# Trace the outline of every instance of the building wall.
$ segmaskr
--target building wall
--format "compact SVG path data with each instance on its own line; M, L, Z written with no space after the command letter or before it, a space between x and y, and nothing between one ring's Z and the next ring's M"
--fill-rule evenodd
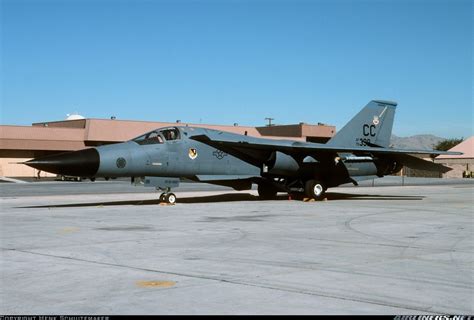
M68 151L77 150L85 147L84 140L84 129L70 128L64 128L58 127L53 128L37 126L2 126L0 128L0 151L9 150L36 150L40 151L44 150L53 151Z
M302 126L302 135L309 138L313 137L318 138L324 138L328 139L334 136L336 132L336 127L334 126L320 124L316 125L312 125L304 124Z
M469 164L449 164L451 165L447 165L453 169L453 170L450 171L444 174L443 173L443 178L463 178L463 173L467 170L469 170Z
M260 127L256 128L261 135L266 137L271 136L299 137L298 138L302 137L309 141L316 139L322 139L322 141L326 141L330 138L335 134L336 130L334 126L322 125L313 125L302 123L301 124L289 125L279 125Z
M274 125L276 126L271 125L273 126L257 127L258 132L262 135L265 136L276 136L297 137L301 137L302 135L302 126L300 125Z
M76 128L83 129L85 128L87 119L80 119L78 120L71 120L57 121L49 122L33 123L32 126L37 127L43 127L70 128Z
M38 178L38 170L30 167L23 164L18 163L30 160L32 158L0 158L0 177L4 176L11 177L21 177ZM41 178L48 177L54 177L57 175L41 171L40 176Z
M452 170L448 172L444 174L443 173L443 178L463 178L463 175L465 171L474 171L474 158L469 158L463 159L457 158L459 159L436 159L435 162L438 163L448 166L454 170Z
M404 176L411 177L441 178L464 178L465 171L474 171L474 158L465 158L447 159L443 159L435 158L434 162L451 168L452 170L446 173L431 171L417 169L413 169L406 167L403 168L403 171L396 175L404 174ZM423 159L427 161L432 161L432 159L428 158Z
M441 178L443 173L439 172L425 170L415 169L404 167L403 170L403 175L407 177L415 177L434 178Z

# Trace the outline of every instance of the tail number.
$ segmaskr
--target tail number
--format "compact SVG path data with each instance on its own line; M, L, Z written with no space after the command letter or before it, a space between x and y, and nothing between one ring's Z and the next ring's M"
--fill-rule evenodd
M368 136L375 137L376 134L375 133L376 126L375 125L371 125L365 124L363 126L363 135L367 137Z
M361 146L367 146L371 144L371 142L370 138L356 138L356 145Z

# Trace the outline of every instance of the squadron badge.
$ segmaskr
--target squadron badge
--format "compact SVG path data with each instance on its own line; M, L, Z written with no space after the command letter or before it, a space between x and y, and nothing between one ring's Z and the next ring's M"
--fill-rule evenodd
M375 115L373 119L373 123L374 125L378 125L380 121L379 120L379 116L377 116Z
M192 148L190 148L188 154L189 158L193 160L197 158L198 154L196 149Z

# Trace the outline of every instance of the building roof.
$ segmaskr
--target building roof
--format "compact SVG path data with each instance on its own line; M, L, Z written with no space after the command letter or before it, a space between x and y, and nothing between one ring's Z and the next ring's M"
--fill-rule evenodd
M462 142L450 149L449 151L460 152L464 153L461 155L441 155L435 158L438 159L459 159L474 158L474 136L470 136L472 137L468 138Z

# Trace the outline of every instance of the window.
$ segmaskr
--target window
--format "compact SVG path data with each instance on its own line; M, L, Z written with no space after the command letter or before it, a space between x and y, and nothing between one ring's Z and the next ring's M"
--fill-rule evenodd
M180 131L176 128L164 128L166 129L156 130L147 133L132 140L133 141L141 145L156 144L162 144L166 141L171 141L180 139Z
M160 132L164 137L167 141L178 140L180 137L179 130L176 128L168 128L160 131Z
M132 140L135 142L141 145L154 144L160 144L164 143L164 139L163 138L158 131L152 131L150 132L145 134L134 139Z

